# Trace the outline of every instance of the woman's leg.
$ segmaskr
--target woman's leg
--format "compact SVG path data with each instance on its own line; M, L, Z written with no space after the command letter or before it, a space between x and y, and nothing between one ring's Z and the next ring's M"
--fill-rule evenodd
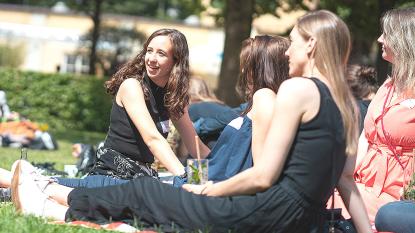
M200 229L204 232L253 232L301 232L292 228L308 226L307 224L300 226L295 219L302 219L303 209L297 208L297 201L293 201L292 194L288 194L285 190L278 188L272 188L266 192L251 196L243 196L228 198L211 197L196 195L160 182L155 179L147 177L140 177L125 184L108 187L90 189L84 188L74 189L69 195L68 200L69 208L66 214L66 220L83 220L95 222L102 224L112 221L123 221L133 225L140 224L145 227L153 227L157 225L164 231L175 231L183 229L187 231L193 231ZM311 219L318 215L313 212L313 215L307 216Z
M127 182L130 180L126 180L112 177L103 175L91 175L89 176L85 176L87 177L81 179L77 178L63 178L57 177L53 179L58 183L58 184L69 187L74 188L82 187L91 188L103 187L108 186L122 184Z
M385 205L380 208L376 216L375 223L377 231L386 231L404 233L410 233L415 232L415 202L411 201L398 201L396 202L392 202Z
M61 205L68 207L68 197L69 193L74 189L72 188L57 184L58 183L50 183L50 184L46 186L46 187L43 191L45 194Z
M16 210L25 214L32 214L38 216L46 217L50 217L59 220L64 220L65 215L68 207L62 205L58 203L49 197L39 189L38 183L35 181L33 176L25 172L20 163L17 163L17 166L15 167L13 176L11 184L12 194L12 200L15 206Z
M223 210L226 206L225 202L229 204L225 199L211 204L196 199L212 199L209 197L195 195L169 185L160 183L157 179L146 177L140 177L125 184L107 187L90 189L86 188L78 188L73 190L69 195L68 200L69 208L66 216L66 220L85 220L100 223L107 223L111 221L124 221L133 225L137 221L141 223L145 226L151 227L157 224L164 228L162 230L170 231L169 227L175 222L175 229L202 229L207 226L213 225L213 220L205 216L214 216L216 221L217 218L231 222L233 221L228 212ZM235 210L234 216L238 216L236 209ZM222 218L223 214L227 216Z

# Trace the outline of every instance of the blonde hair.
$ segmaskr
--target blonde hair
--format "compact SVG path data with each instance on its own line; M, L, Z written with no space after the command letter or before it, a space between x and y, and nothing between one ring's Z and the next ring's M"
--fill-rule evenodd
M203 79L196 77L191 77L190 82L189 89L190 101L194 103L195 102L214 102L222 104L222 102L216 98L214 94L210 89L207 84Z
M409 94L413 96L415 89L415 45L414 41L415 35L415 7L400 9L393 9L386 12L381 20L381 24L383 31L383 35L387 45L391 50L393 54L392 77L397 93L405 95Z
M345 71L350 52L351 44L350 32L346 24L340 18L330 11L320 10L319 11L311 12L300 18L297 24L297 28L301 36L307 40L312 37L316 38L316 43L314 52L315 64L317 68L327 79L331 87L331 93L336 104L340 111L345 131L346 145L346 154L353 155L357 152L358 130L358 114L357 107L345 77Z

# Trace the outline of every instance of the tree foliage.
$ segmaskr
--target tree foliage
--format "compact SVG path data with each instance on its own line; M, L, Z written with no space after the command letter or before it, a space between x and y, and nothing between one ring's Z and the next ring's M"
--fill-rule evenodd
M115 73L118 67L132 56L133 52L132 48L142 44L145 39L145 35L141 32L138 31L133 28L124 28L112 26L104 24L100 29L100 39L97 46L97 62L103 71L105 76L110 76ZM92 29L88 33L81 37L81 47L88 47L91 42L92 38ZM82 49L79 51L83 51Z
M63 74L51 73L51 74L32 72L25 72L12 69L0 69L0 89L5 91L7 94L8 103L12 111L15 111L32 120L41 123L47 123L53 130L64 130L68 128L80 130L86 130L104 132L108 129L109 121L109 115L112 101L110 96L106 94L104 86L104 79L93 76L75 76L72 74Z
M15 68L19 67L23 62L23 52L24 48L20 45L11 45L7 43L5 44L0 44L0 67L4 67Z
M254 6L251 13L253 18L255 18L261 15L266 14L272 14L278 17L278 15L276 11L277 7L280 6L281 2L274 0L254 0ZM226 6L229 4L227 0L211 0L210 6L211 6L216 9L218 9L217 13L216 13L211 16L215 17L217 25L219 26L223 26L225 22L226 15L233 11L237 9L229 8ZM294 7L297 4L293 4Z

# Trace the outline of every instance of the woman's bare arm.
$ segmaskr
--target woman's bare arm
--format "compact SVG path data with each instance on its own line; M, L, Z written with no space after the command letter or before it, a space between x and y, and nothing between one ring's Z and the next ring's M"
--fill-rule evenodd
M355 166L356 162L356 156L349 155L347 158L346 163L339 181L337 188L340 194L347 209L350 214L358 232L372 232L365 206L355 182L353 176Z
M255 164L259 158L263 150L266 137L271 125L275 106L274 103L276 97L276 93L266 87L255 92L253 99L253 103L252 108L248 114L248 115L252 120L252 149L253 163Z
M121 85L117 94L117 104L118 100L126 110L129 116L138 130L144 141L153 154L169 171L175 175L180 175L184 173L184 168L172 150L166 139L159 133L146 105L143 91L140 83L135 79L126 79Z
M188 108L186 107L184 111L184 113L179 120L173 122L181 137L187 149L191 155L192 155L195 159L197 154L195 137L197 135L190 118L188 114ZM201 158L205 158L210 152L210 150L199 138L198 141L200 152L200 154Z

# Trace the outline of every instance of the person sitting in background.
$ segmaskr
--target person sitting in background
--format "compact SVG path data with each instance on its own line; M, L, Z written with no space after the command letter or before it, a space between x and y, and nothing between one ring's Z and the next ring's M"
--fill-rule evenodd
M10 109L7 103L6 94L3 90L0 90L0 117L2 122L8 120L11 114Z
M380 207L389 202L400 200L403 188L408 182L414 171L410 164L414 164L415 132L415 68L414 64L415 48L413 41L415 37L415 7L403 9L394 9L386 12L381 20L382 33L378 39L382 49L382 58L392 64L392 73L379 89L369 105L367 114L364 123L364 129L359 140L359 146L354 174L353 175L367 209L371 222L374 222L376 213ZM343 210L343 214L347 219L348 213ZM341 200L335 202L341 207Z
M10 108L7 103L6 93L2 90L0 90L0 116L1 122L12 121L17 121L20 119L20 115L18 112L12 111L11 112Z
M366 115L368 107L378 88L376 71L373 67L365 66L357 64L350 64L347 68L346 75L348 83L352 91L353 96L357 99L357 103L359 107L360 111L359 128L362 132L364 119Z
M236 112L235 112L228 106L218 99L216 97L212 92L205 81L202 79L197 77L193 77L190 79L189 94L190 98L189 113L190 118L194 125L195 129L201 140L210 148L212 149L225 125L230 122L230 121L225 124L222 129L201 129L201 125L205 125L204 121L208 121L212 118L215 118L224 114L231 114L231 120L239 116Z

